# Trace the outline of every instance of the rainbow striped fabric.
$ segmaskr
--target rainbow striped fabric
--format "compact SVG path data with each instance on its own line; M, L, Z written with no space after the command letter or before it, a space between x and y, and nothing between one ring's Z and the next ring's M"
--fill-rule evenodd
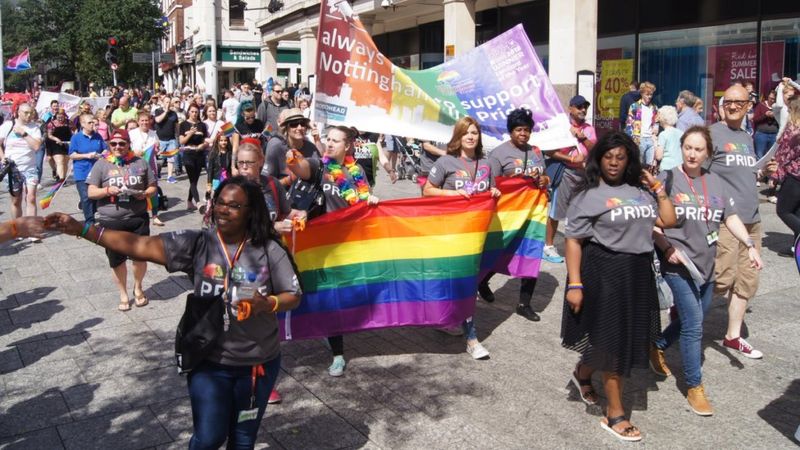
M155 144L146 149L142 157L143 160L147 162L151 169L153 176L157 176L158 171ZM154 195L147 197L147 211L158 211L158 193L154 194Z
M491 271L517 277L525 277L534 278L538 277L544 243L547 219L548 196L545 190L540 190L533 185L532 179L519 177L512 178L498 177L496 181L497 187L502 193L497 205L497 213L493 217L484 251L484 257L481 264L482 274Z
M68 176L68 175L53 185L50 189L39 201L39 207L42 209L47 209L50 205L52 201L57 193L64 185Z
M318 217L296 236L293 246L304 290L303 300L297 309L280 315L281 337L285 340L318 338L372 329L406 326L455 326L474 313L477 286L484 267L506 267L505 273L520 273L524 276L537 276L544 234L546 195L526 184L512 180L500 188L505 193L499 202L484 193L467 200L460 197L408 199L382 202L374 207L364 203ZM491 248L487 247L487 235L492 239Z
M296 238L294 244L296 261L300 270L304 291L303 300L298 308L282 316L281 335L285 340L323 337L370 329L404 326L455 326L473 314L482 251L496 202L487 195L475 197L471 200L430 198L389 201L371 207L364 203L316 218Z
M235 127L232 123L228 122L226 122L221 126L220 131L227 137L231 137L236 131Z

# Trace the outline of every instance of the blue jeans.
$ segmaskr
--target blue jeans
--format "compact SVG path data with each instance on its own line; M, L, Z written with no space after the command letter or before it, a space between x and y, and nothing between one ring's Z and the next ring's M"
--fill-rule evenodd
M754 135L755 154L757 159L761 159L776 141L777 133L767 133L756 131Z
M701 344L703 332L703 320L711 304L714 282L710 281L699 286L690 278L685 278L675 274L665 273L664 277L671 289L678 314L678 320L672 321L662 334L662 338L656 342L656 346L662 350L679 340L680 348L686 381L689 387L699 386L702 382L702 373L701 369L702 349Z
M193 434L189 444L189 450L208 449L218 449L227 440L227 449L250 449L254 448L259 427L267 405L268 398L276 382L280 367L280 356L263 364L266 375L257 378L255 394L255 406L259 410L256 418L239 423L238 419L241 411L250 409L251 384L251 366L231 366L205 362L188 375L188 385L192 408Z
M640 153L640 157L641 161L644 166L648 166L653 163L654 157L655 148L654 143L652 137L641 137L639 145Z
M473 317L468 317L462 324L462 329L467 341L473 340L477 340L477 335L474 323Z
M80 199L80 204L84 217L85 222L90 223L95 223L96 201L88 198L88 186L84 180L76 180L76 187L78 191Z
M46 153L44 144L43 143L36 152L35 156L36 160L36 166L37 176L40 184L42 180L43 166Z

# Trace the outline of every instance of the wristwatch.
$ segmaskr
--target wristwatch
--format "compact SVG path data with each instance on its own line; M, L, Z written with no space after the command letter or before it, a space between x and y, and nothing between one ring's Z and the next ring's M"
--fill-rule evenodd
M755 247L754 243L752 239L747 239L747 240L745 243L745 244L748 249L754 248Z

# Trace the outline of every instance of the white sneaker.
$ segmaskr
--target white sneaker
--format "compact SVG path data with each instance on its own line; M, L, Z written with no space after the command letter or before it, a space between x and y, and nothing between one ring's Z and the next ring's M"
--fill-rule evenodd
M343 356L334 356L333 363L329 366L328 370L331 377L339 377L343 375L346 367L346 362Z
M480 342L472 346L467 345L467 353L471 355L473 359L477 360L482 359L489 357L489 352Z
M543 249L543 259L548 262L553 263L563 263L564 259L558 252L558 251L553 245L549 246L545 245Z
M774 204L778 203L777 202L777 197L775 196L768 196L767 199L768 202Z
M32 243L40 243L43 241L39 238L33 237L30 237L29 240Z

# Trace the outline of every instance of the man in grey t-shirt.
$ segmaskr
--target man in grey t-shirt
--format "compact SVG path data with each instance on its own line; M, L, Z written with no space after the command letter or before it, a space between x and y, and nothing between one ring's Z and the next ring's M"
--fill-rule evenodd
M754 245L760 253L762 230L758 208L758 194L756 188L756 161L752 137L740 128L751 105L748 91L740 85L734 85L727 89L722 98L722 107L724 111L724 121L713 125L710 129L714 148L710 170L721 178L734 201L741 220L746 226L750 239L746 245L739 242L725 225L721 223L715 270L716 277L715 292L728 298L729 302L727 331L722 344L739 352L749 358L760 358L764 355L754 348L746 341L740 335L748 300L755 296L758 288L758 270L749 264L748 249Z

